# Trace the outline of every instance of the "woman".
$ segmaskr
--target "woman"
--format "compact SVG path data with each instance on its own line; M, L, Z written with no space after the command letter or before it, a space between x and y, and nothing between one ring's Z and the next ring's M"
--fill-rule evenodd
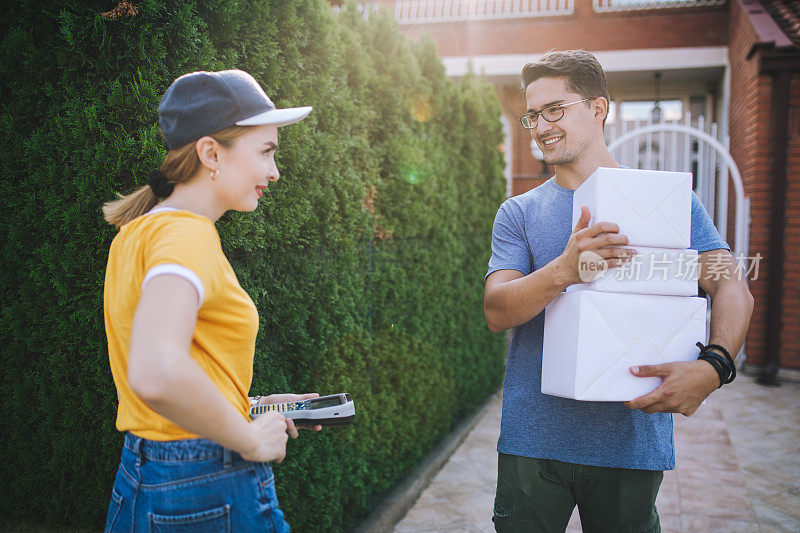
M169 151L159 170L151 173L149 185L102 207L107 221L121 229L110 247L104 290L104 309L111 367L119 399L117 428L125 433L125 442L114 486L106 526L107 531L159 530L238 531L289 531L276 499L273 476L268 461L280 462L285 457L287 437L298 437L293 421L275 412L250 421L248 414L258 316L254 303L242 289L222 251L214 222L228 210L253 211L267 186L280 177L273 157L278 144L277 128L306 118L312 107L277 109L250 74L236 70L193 73L178 77L167 90L159 106L159 124ZM318 394L259 396L260 403L294 401Z

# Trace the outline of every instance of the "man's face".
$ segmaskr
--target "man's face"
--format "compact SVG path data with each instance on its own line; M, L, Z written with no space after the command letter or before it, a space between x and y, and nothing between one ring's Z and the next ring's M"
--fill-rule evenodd
M592 107L592 99L563 108L564 116L555 122L548 122L540 115L534 128L530 130L533 138L544 155L544 161L551 165L562 165L577 162L598 132L596 122L593 118ZM526 98L528 112L537 111L559 104L569 104L583 99L584 97L567 89L565 78L544 77L536 80L527 87Z

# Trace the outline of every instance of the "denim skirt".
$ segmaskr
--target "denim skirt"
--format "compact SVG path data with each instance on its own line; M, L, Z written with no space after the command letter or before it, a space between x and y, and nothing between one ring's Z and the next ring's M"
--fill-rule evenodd
M134 532L254 532L285 533L290 531L278 504L272 471L268 463L257 463L246 461L238 454L206 439L192 439L172 441L152 441L126 432L120 463L112 490L105 531Z

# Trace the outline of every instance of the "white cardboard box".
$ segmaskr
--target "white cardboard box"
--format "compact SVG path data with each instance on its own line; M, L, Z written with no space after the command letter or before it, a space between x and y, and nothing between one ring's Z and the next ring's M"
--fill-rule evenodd
M565 291L569 292L589 290L608 292L662 295L685 296L696 296L698 292L699 263L697 251L692 249L680 250L674 249L639 247L630 247L638 252L626 264L600 272L598 277L589 282L570 285Z
M575 192L573 198L573 228L579 219L582 205L588 206L591 213L590 225L603 221L616 223L620 228L620 233L628 237L630 246L639 246L684 249L690 246L692 175L686 172L657 171L599 167Z
M588 401L627 401L651 392L662 382L658 377L641 378L631 375L629 367L636 365L696 360L700 351L694 344L699 341L705 342L706 328L706 300L698 297L623 294L592 291L578 291L562 294L547 307L545 317L541 392L547 394Z

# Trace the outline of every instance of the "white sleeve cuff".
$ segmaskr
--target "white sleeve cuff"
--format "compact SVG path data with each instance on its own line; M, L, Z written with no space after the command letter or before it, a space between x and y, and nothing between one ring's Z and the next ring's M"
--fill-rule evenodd
M202 281L196 273L190 269L182 265L176 264L161 264L151 268L146 274L142 283L141 290L143 291L148 282L157 276L165 274L175 275L188 281L196 290L198 297L198 310L204 302L204 287Z

